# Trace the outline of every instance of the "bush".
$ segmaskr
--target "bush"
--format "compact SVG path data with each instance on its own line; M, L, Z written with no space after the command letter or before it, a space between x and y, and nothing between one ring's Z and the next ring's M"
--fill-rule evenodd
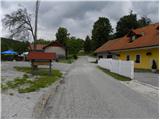
M75 59L79 58L77 56L77 55L74 54L73 57Z
M15 55L1 55L1 58L2 60L13 61L13 60L15 57Z
M152 63L152 69L157 69L157 66L155 60L153 60Z

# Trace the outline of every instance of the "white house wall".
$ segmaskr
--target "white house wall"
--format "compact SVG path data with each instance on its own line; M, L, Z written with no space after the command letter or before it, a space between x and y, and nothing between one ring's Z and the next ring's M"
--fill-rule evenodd
M64 57L65 55L65 50L63 48L59 47L47 47L45 50L45 52L52 52L56 53L57 57L59 58L60 57Z

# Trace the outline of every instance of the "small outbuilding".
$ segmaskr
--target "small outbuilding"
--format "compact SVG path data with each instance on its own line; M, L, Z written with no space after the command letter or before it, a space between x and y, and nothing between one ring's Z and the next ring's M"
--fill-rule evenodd
M56 53L56 59L63 58L65 57L65 47L63 45L56 41L53 41L47 45L43 47L44 52Z

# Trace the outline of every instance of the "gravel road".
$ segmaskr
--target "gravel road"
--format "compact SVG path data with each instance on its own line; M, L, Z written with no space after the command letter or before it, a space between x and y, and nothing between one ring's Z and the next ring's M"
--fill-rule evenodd
M107 118L105 119L114 118L135 118L133 119L140 118L159 118L158 105L158 100L152 100L146 96L145 96L122 84L118 81L107 75L98 69L97 70L96 65L88 62L88 57L80 57L75 63L73 63L72 68L68 73L65 78L65 83L60 86L55 96L51 96L45 108L41 117L44 118L100 118Z

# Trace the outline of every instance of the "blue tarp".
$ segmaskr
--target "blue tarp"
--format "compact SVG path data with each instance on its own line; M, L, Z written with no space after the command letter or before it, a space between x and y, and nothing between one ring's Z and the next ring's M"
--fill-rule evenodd
M1 54L10 54L11 55L16 54L18 53L12 50L9 50L1 52Z

